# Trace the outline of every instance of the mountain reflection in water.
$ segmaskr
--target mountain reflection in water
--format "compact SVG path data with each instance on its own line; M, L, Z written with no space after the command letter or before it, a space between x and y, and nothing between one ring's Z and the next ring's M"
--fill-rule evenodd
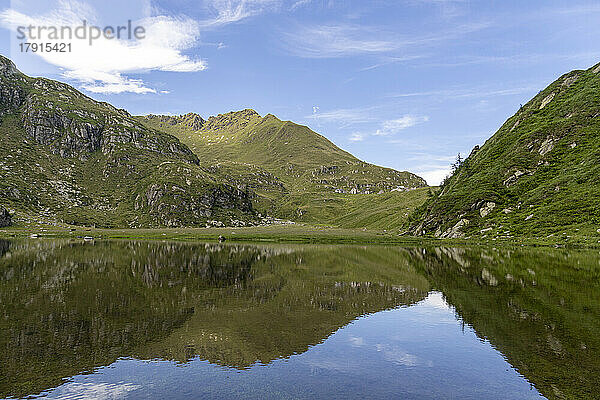
M599 328L600 315L599 252L533 249L501 250L486 248L424 248L338 246L203 244L133 241L104 241L94 242L34 240L0 242L0 397L33 395L61 385L65 378L94 371L122 359L169 361L186 364L198 360L244 372L258 365L276 366L274 361L305 353L360 316L414 305L436 293L454 309L455 318L474 329L475 334L489 343L546 398L595 398L595 381L600 377ZM403 367L410 367L411 354L402 351ZM382 343L377 350L383 354L390 345ZM381 326L378 332L394 333Z

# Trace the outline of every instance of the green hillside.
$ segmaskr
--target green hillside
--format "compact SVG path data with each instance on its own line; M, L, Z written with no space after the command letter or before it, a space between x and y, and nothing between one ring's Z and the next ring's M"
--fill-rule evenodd
M254 204L263 212L282 218L311 223L327 224L345 227L398 228L406 221L405 212L397 215L393 210L397 208L412 210L425 200L425 192L421 190L411 193L408 189L426 187L425 181L414 174L376 166L359 160L336 146L324 137L303 126L287 121L282 121L270 114L262 117L253 110L244 110L211 117L206 120L194 113L178 116L151 115L136 117L139 121L154 129L176 136L198 156L200 163L213 173L236 177L235 184L247 185L258 194Z
M91 99L65 84L41 78L30 78L19 72L11 61L0 56L0 204L15 213L14 223L25 224L40 221L54 224L93 225L107 227L204 226L206 221L219 220L229 224L256 220L249 193L232 186L201 168L197 157L175 137L148 128L136 121L125 111Z
M482 236L490 238L507 238L520 236L545 238L554 236L568 239L571 234L596 235L600 225L600 91L600 64L586 70L574 71L564 75L538 94L505 123L481 148L476 147L470 155L443 184L432 198L411 217L411 230L416 234L440 237Z
M8 208L16 225L60 224L106 227L127 227L236 226L268 222L278 218L300 222L358 228L366 227L378 229L397 228L406 222L406 211L389 220L387 205L404 210L418 205L417 197L424 201L424 191L411 193L406 190L426 186L424 180L408 172L400 172L362 162L304 126L282 121L271 115L261 117L251 109L204 119L192 113L178 117L160 116L133 117L126 111L88 97L66 84L42 78L31 78L19 72L11 61L0 56L0 207ZM397 199L398 204L390 204L389 195Z

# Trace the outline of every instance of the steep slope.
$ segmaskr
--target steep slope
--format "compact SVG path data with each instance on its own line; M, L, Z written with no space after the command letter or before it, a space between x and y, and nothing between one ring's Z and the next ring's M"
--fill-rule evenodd
M568 235L574 232L587 235L595 235L600 223L600 64L589 69L574 71L562 76L525 105L498 130L481 148L476 147L469 156L444 183L436 194L412 215L412 233L443 237L483 236L494 237Z
M204 225L207 220L221 220L229 224L240 219L249 221L255 218L249 192L224 184L213 175L199 167L198 157L175 137L150 129L133 119L126 111L117 109L108 104L92 100L66 84L41 78L30 78L19 72L11 61L0 55L0 204L16 212L19 221L43 220L47 222L105 226L161 226Z
M371 205L378 203L379 199L375 194L394 193L400 204L404 204L401 192L427 186L423 179L409 172L400 172L366 163L339 148L324 137L303 126L287 121L282 121L270 114L263 117L249 109L211 117L206 120L194 113L178 116L150 115L136 118L149 127L174 135L193 150L200 160L216 173L223 170L230 176L241 176L238 181L247 183L263 200L258 208L278 216L298 220L356 227L360 224L354 218L340 219L341 214L356 212L358 217L361 213L358 206L363 204L364 212L368 211ZM368 200L355 201L357 195L371 196ZM406 203L412 207L414 195ZM348 211L348 204L356 205L352 210ZM376 224L372 227L383 228L382 224ZM378 220L384 220L386 215L381 215Z

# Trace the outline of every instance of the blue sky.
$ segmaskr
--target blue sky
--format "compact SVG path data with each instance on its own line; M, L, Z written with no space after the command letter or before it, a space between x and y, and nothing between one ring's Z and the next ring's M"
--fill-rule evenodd
M91 96L129 110L132 114L157 113L179 114L194 111L205 117L247 107L306 125L367 162L417 173L433 184L440 182L458 152L465 154L492 135L504 121L537 92L566 71L587 68L600 61L600 1L522 1L398 0L349 1L329 0L125 0L84 1L0 0L0 53L11 57L22 71L32 76L45 76L67 82ZM76 26L84 19L100 27L126 24L128 20L146 29L146 37L139 40L99 40L91 46L74 43L74 51L69 54L21 54L16 36L17 25Z

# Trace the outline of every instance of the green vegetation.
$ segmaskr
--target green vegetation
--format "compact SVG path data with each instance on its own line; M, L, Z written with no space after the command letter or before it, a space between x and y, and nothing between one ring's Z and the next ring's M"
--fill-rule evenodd
M211 117L206 121L196 114L188 114L177 117L152 115L135 117L141 122L152 128L174 135L187 145L198 157L202 165L224 179L234 179L229 183L241 186L247 186L258 195L253 201L260 212L282 218L300 222L357 228L399 229L405 224L406 210L410 212L425 199L424 190L409 194L403 190L425 187L425 181L413 174L376 166L361 161L336 146L327 139L304 126L281 120L270 114L262 117L252 110L244 110ZM395 216L397 210L403 211Z
M242 369L304 352L359 316L420 301L432 290L440 291L461 320L495 348L548 399L594 399L600 368L600 337L596 331L600 317L600 276L597 251L519 248L360 246L219 244L121 240L88 242L64 239L58 240L0 240L0 316L0 397L30 395L61 384L62 379L109 364L121 357L171 360L184 363L197 357L219 365Z
M543 239L555 237L566 240L575 235L599 238L600 219L600 143L600 64L584 71L574 71L562 76L525 105L501 127L499 131L480 148L476 148L464 162L457 164L454 174L444 183L430 200L413 215L411 224L413 233L442 237L474 236L496 238L530 237Z
M399 230L406 218L407 211L414 209L423 191L401 192L426 186L422 179L408 172L399 172L362 162L306 127L282 121L271 115L262 118L251 109L210 117L207 121L192 113L180 117L152 116L134 118L125 111L89 98L66 84L42 78L30 78L19 72L11 61L0 55L0 151L1 157L0 205L14 214L13 223L17 229L50 226L58 229L79 226L111 228L139 228L241 226L274 223L276 218L324 226ZM394 210L402 211L398 215L386 218Z
M425 182L414 174L379 167L361 161L308 128L269 115L262 117L252 110L237 111L204 119L194 112L180 116L153 115L132 117L127 112L88 98L66 84L22 75L9 60L0 57L0 85L5 95L0 100L0 161L0 205L15 214L15 229L34 229L49 225L59 230L75 226L111 228L136 228L254 226L292 221L307 225L358 230L366 229L393 235L411 233L416 236L510 241L525 237L530 244L600 244L600 137L600 94L600 65L564 75L519 110L481 148L476 147L467 159L456 162L454 173L438 188L427 188ZM275 229L284 237L292 236L288 227Z
M0 204L17 214L13 221L16 225L32 225L42 222L58 225L72 225L116 227L204 226L208 221L217 220L230 224L251 222L258 220L252 207L249 194L219 180L199 167L197 157L174 137L145 127L136 121L126 112L88 98L67 85L40 78L30 78L20 73L8 59L0 57L0 89L5 93L0 102L0 169L2 176L0 183Z

